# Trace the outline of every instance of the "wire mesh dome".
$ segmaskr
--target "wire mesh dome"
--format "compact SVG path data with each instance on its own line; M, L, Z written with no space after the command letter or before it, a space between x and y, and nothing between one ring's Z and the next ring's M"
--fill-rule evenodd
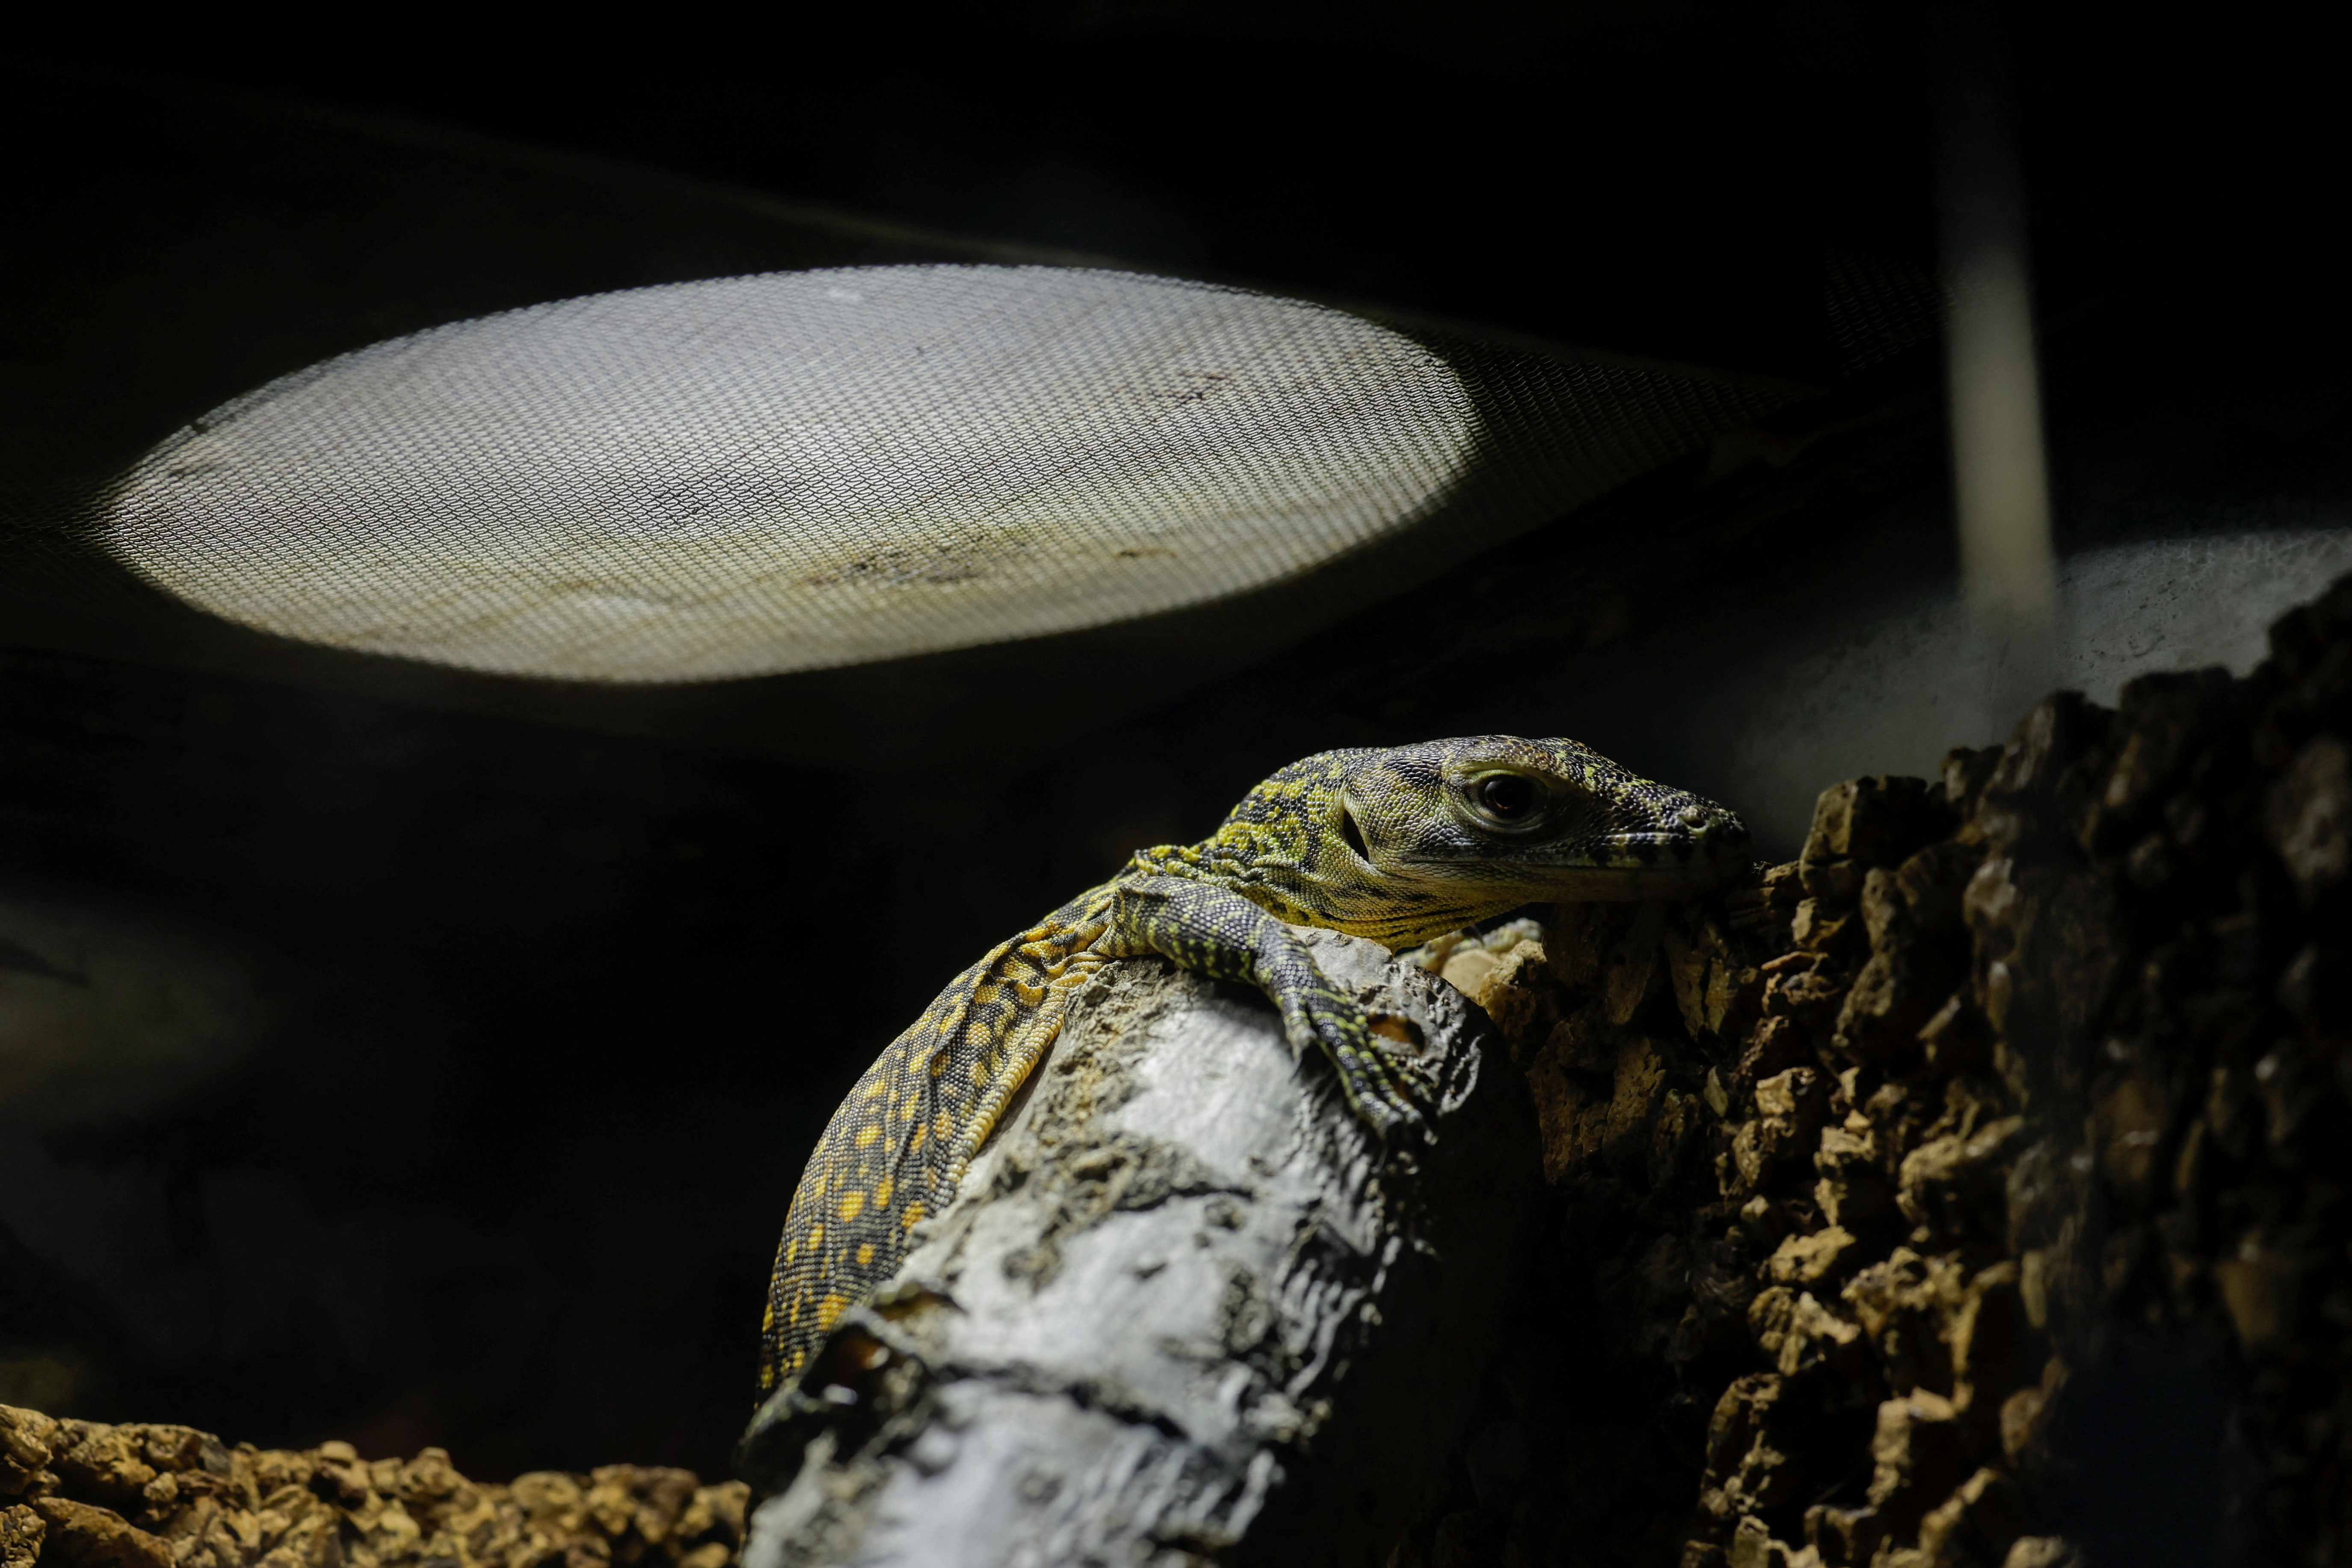
M100 526L108 549L150 583L226 619L310 642L505 674L613 682L700 681L840 665L1101 625L1244 592L1295 574L1419 519L1463 474L1479 427L1471 400L1445 360L1400 333L1328 308L1162 277L1075 268L938 265L839 268L693 282L589 296L457 323L377 344L282 378L197 420L153 450L118 487Z

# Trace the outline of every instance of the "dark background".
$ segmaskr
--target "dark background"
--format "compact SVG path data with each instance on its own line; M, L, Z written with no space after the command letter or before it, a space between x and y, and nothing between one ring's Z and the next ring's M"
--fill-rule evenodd
M0 1232L0 1357L67 1414L180 1420L268 1445L345 1436L373 1453L441 1443L474 1475L630 1460L719 1470L744 1413L766 1255L805 1152L842 1089L947 974L1146 842L1200 837L1255 777L1318 747L1445 734L1496 661L1574 657L1601 679L1625 629L1883 531L1938 571L1949 557L1933 346L1857 371L1823 306L1830 258L1934 269L1933 59L1924 22L1899 6L1673 4L1305 10L1172 5L1040 6L950 21L879 8L850 26L782 10L751 32L688 14L500 33L467 16L371 13L308 40L186 19L56 35L11 84L11 200L42 243L14 247L5 486L38 497L280 371L416 325L595 288L793 264L757 224L672 187L709 184L959 236L1373 304L1516 342L1578 344L1783 378L1817 389L1761 435L1817 436L1803 457L1706 482L1707 453L1265 662L1100 723L1030 724L1051 683L1025 687L981 754L905 744L887 764L826 739L848 721L813 705L793 752L620 737L40 646L0 626L0 878L229 933L250 946L280 1021L257 1051L160 1110L6 1133ZM2183 490L2287 472L2343 489L2336 298L2326 244L2338 179L2313 40L2257 12L2133 24L1990 12L2015 69L2063 496L2137 450ZM205 151L270 128L310 160L266 205ZM371 238L406 181L433 184L435 223ZM343 146L430 144L397 180ZM481 150L498 140L552 151L543 176ZM1587 737L1642 765L1640 728Z
M2041 289L2053 306L2134 287L2182 292L2192 315L2266 308L2259 289L2216 300L2213 285L2315 273L2303 245L2327 233L2330 128L2315 43L2280 7L2159 26L2066 7L1886 7L1833 0L1733 6L1685 0L1348 7L1144 1L999 7L983 19L942 9L778 10L750 32L680 16L607 33L421 11L406 25L307 38L187 16L53 41L35 58L88 71L195 80L476 132L914 225L1407 308L1516 333L1819 381L1839 369L1822 313L1822 253L1837 248L1930 265L1935 20L1945 12L1978 19L2004 43L2028 162ZM61 146L32 128L25 174L71 184L138 162L141 146Z

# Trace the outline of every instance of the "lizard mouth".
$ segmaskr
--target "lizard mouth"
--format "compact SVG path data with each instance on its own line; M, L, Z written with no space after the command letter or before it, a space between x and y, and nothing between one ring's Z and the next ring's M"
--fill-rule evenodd
M1711 891L1745 868L1752 850L1751 837L1735 817L1709 823L1694 831L1642 831L1610 835L1590 851L1596 864L1559 868L1553 886L1568 890L1557 895L1568 899L1614 900L1692 896Z
M1666 863L1702 864L1743 862L1752 847L1746 832L1715 832L1703 837L1670 832L1635 833L1613 836L1604 843L1603 855L1622 858L1621 863L1633 869Z

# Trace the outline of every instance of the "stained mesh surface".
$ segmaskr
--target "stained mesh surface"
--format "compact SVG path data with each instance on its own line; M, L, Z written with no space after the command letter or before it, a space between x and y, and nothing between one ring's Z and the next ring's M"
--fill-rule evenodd
M1336 310L1137 273L1028 267L900 266L773 274L606 293L469 321L374 345L286 377L206 416L160 446L120 487L101 534L117 558L173 595L236 622L317 643L504 673L612 681L688 681L838 665L1103 624L1245 591L1309 567L1417 519L1465 471L1478 421L1445 361L1408 338Z
M1025 655L987 649L1033 642L1068 723L1157 698L1260 657L1706 446L1804 390L1717 372L1496 342L1451 326L1389 321L1232 288L1127 272L916 258L618 289L454 321L318 362L190 420L163 395L119 401L96 366L84 411L58 424L68 452L114 443L122 455L82 481L22 487L0 530L0 617L32 643L589 726L787 748L850 745L824 724L850 724L859 755L898 754L908 724L983 732Z

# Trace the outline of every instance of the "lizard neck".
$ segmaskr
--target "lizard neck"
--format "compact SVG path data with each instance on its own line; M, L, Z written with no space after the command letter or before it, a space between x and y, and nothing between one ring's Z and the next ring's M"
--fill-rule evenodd
M1137 852L1118 879L1121 882L1164 876L1205 882L1230 889L1289 924L1330 928L1381 942L1393 949L1412 945L1513 907L1521 900L1463 898L1459 889L1427 889L1366 878L1360 884L1335 881L1328 872L1317 876L1283 845L1255 833L1240 843L1229 831L1196 846L1159 846Z
M1518 886L1484 886L1473 881L1423 881L1375 872L1358 854L1343 851L1333 825L1339 780L1302 763L1256 790L1211 838L1191 846L1160 846L1136 852L1118 879L1172 876L1213 883L1238 894L1287 923L1332 929L1377 941L1395 950L1414 945L1526 904L1531 889Z

